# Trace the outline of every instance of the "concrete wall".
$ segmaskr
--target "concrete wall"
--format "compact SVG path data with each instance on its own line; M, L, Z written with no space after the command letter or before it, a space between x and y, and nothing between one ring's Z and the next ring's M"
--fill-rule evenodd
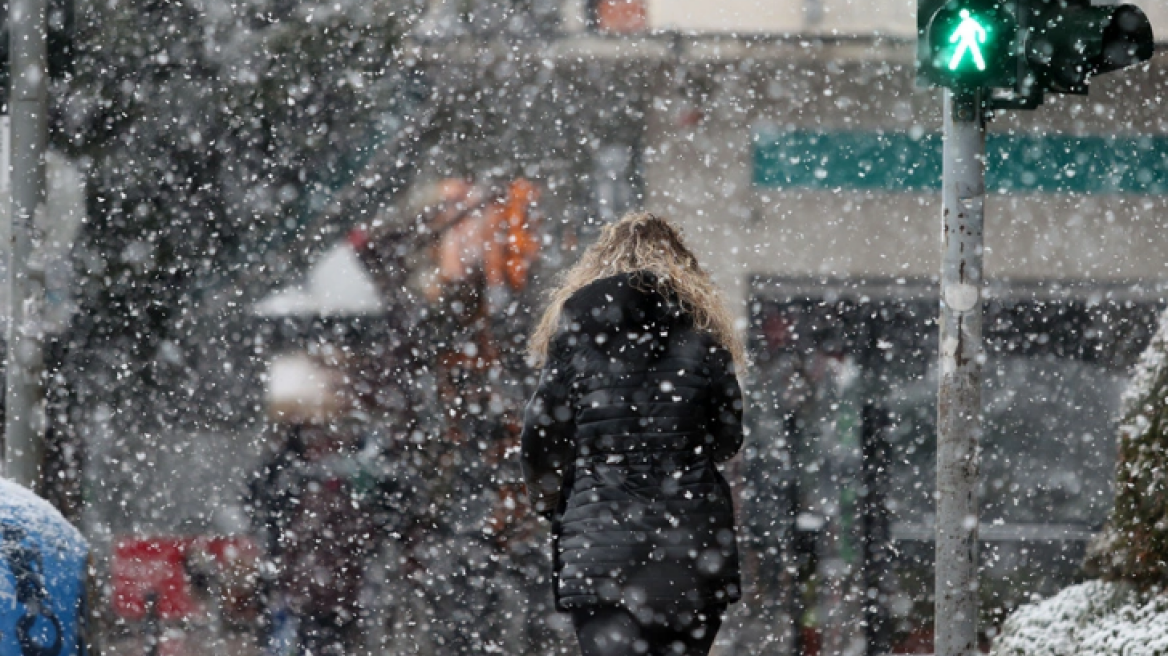
M877 34L895 36L915 37L916 28L915 0L871 0L861 3L845 0L721 0L715 3L704 0L649 0L648 15L651 28L683 31L750 34L789 34L868 35Z
M647 207L672 217L682 224L718 280L734 298L746 299L749 275L857 277L935 276L939 266L939 195L938 191L825 190L755 186L752 177L752 132L762 124L780 130L930 132L940 131L940 91L914 89L911 45L873 58L846 59L826 48L749 64L711 64L703 67L711 96L697 106L704 112L700 121L684 120L684 84L665 80L649 121L645 160ZM1080 195L1032 193L1023 195L990 195L987 202L986 278L1094 280L1168 280L1168 197L1143 195ZM1148 65L1095 80L1089 98L1052 96L1038 111L1009 113L991 123L991 132L1063 135L1168 134L1168 117L1162 104L1168 87L1168 57L1161 55Z
M654 29L724 33L760 34L789 33L856 36L880 35L916 38L916 0L784 0L648 0L649 25ZM1162 0L1133 0L1135 4L1145 11L1161 40L1168 36L1168 4Z
M804 24L804 3L798 0L788 0L781 2L762 0L724 0L720 2L710 2L706 0L648 0L648 15L651 28L667 30L714 32L778 33L798 31Z

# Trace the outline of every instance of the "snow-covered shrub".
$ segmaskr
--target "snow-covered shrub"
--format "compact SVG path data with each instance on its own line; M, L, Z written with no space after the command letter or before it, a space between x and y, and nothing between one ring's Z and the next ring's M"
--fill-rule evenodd
M1168 428L1168 314L1164 314L1151 343L1142 355L1123 399L1115 493L1115 506L1103 532L1090 546L1086 565L1089 572L1108 580L1129 581L1142 587L1168 584Z
M1168 597L1157 587L1142 590L1129 582L1093 580L1070 587L1051 598L1019 608L1004 624L1002 634L993 644L991 656L1168 656Z

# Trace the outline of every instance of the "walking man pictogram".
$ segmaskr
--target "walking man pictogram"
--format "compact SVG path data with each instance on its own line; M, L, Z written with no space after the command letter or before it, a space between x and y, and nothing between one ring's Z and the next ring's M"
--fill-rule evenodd
M963 8L960 12L962 20L949 39L950 44L957 43L957 49L949 63L949 69L955 71L968 51L971 54L978 70L983 71L987 68L979 44L986 43L986 31L976 20L971 17L969 10Z

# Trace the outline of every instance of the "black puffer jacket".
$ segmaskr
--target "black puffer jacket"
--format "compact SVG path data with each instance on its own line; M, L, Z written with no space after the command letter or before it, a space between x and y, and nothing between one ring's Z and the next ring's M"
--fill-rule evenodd
M576 292L564 306L560 330L551 345L538 390L527 407L522 438L522 458L529 496L537 511L553 521L556 599L560 610L607 605L658 608L669 604L699 607L735 602L741 594L731 490L715 464L731 458L742 444L742 397L730 354L707 333L696 330L688 313L654 288L652 274L642 273L600 279Z

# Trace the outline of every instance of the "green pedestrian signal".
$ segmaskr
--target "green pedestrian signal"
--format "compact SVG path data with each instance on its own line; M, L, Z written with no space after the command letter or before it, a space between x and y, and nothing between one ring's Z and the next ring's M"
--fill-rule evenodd
M962 20L949 38L949 44L957 43L957 50L951 58L948 66L951 71L957 71L968 53L978 71L985 71L987 66L980 47L986 43L987 33L986 29L971 16L969 10L963 8L960 12Z
M926 86L941 86L966 89L1014 87L1017 76L1017 21L1014 14L1014 0L922 0L918 20L920 36L918 43L918 80Z

